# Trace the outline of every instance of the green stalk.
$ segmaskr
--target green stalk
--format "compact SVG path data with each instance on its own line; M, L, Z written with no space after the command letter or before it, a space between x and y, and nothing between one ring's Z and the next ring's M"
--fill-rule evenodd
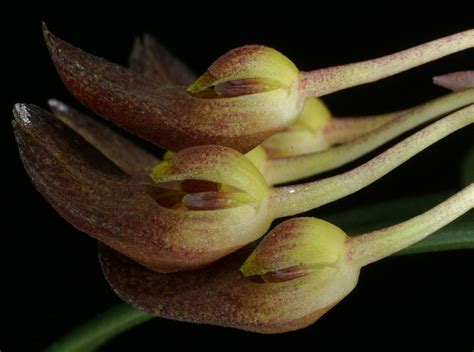
M393 254L414 244L429 236L469 211L474 207L474 183L472 183L446 200L429 210L410 219L392 226L383 228L354 237L348 243L350 256L350 260L361 267L379 260Z
M111 308L104 313L78 327L47 348L46 352L57 352L94 351L101 346L114 337L153 318L153 316L138 310L125 303L121 303Z

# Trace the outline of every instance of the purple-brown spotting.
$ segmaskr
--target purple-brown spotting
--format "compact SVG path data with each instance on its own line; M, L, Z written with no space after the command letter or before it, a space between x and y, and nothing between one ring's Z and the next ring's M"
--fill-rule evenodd
M217 99L200 99L189 94L184 86L163 85L138 73L89 54L57 38L44 27L44 36L54 63L58 72L69 91L84 105L115 124L167 150L178 151L195 145L217 144L231 147L242 152L247 152L271 135L285 128L288 122L270 121L266 120L274 114L263 107L264 111L256 111L254 106L238 100L244 97Z
M336 302L312 312L306 299L311 301L311 282L294 280L279 283L265 284L253 282L240 273L239 267L252 250L253 246L247 247L217 262L205 269L167 274L161 274L149 270L104 246L100 246L99 256L104 274L109 283L118 295L126 302L140 309L164 318L195 323L217 325L264 333L279 333L299 329L312 324L333 307ZM298 318L289 318L288 309L292 312L301 305L306 307Z
M218 234L225 214L221 215L209 212L179 211L167 208L181 196L132 178L126 175L100 152L46 111L32 105L16 104L14 111L15 118L14 125L15 134L24 166L36 188L60 214L75 227L151 269L162 271L170 271L199 268L235 250L244 244L238 243L239 223L241 219L227 220L229 234L234 237L236 243L226 243L210 248L188 244L187 238L202 239L207 241ZM159 205L160 193L162 194L163 205Z

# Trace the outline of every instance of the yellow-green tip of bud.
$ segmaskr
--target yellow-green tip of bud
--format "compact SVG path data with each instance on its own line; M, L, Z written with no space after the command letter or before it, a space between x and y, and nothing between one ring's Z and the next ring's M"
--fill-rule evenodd
M259 93L273 90L281 88L288 89L298 82L299 76L299 71L292 61L279 52L271 48L259 45L248 45L231 50L216 60L200 78L193 84L187 90L192 93L199 93L213 87L216 94L222 96L238 96Z
M259 147L264 149L270 158L281 158L296 155L308 154L314 152L326 149L330 146L322 131L324 126L330 122L331 118L331 114L328 108L320 99L314 98L308 98L304 103L303 109L294 123L286 129L273 135L263 142Z
M187 192L192 189L192 193L203 193L210 192L231 193L239 199L230 198L239 202L245 202L250 199L259 202L266 196L269 190L266 181L256 167L245 156L234 150L223 146L210 145L208 146L199 146L186 149L172 155L166 160L154 167L150 175L154 182L160 184L172 182L178 182L190 189L182 189ZM216 194L202 194L199 199L215 200ZM246 193L237 196L236 193ZM224 198L229 199L229 193Z
M347 236L341 229L323 220L312 218L297 218L286 221L278 226L266 236L255 250L247 259L240 269L244 276L262 279L265 282L274 282L291 280L308 274L318 269L323 269L327 267L335 267L346 251L345 243Z
M327 123L331 118L331 113L328 108L321 99L314 98L310 98L306 100L302 111L295 122L293 126L300 126L304 127L312 132L315 132Z

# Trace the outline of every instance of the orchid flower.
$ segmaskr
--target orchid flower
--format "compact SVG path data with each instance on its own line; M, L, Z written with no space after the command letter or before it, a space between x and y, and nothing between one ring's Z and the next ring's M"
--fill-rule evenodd
M44 35L52 58L58 72L69 91L88 108L121 127L173 152L197 145L215 144L231 147L241 152L247 152L272 135L286 128L295 121L302 109L306 98L317 97L361 84L372 82L453 53L474 46L474 29L443 38L394 54L368 61L301 73L288 58L274 49L262 46L246 46L232 50L216 60L200 78L188 87L173 85L160 85L133 71L88 54L57 38L44 27Z
M472 92L464 92L459 95L448 96L408 110L378 116L360 117L332 118L328 110L320 100L314 98L306 100L304 109L295 122L288 129L273 136L247 154L270 184L294 181L300 178L315 175L335 168L353 160L378 147L388 141L409 130L449 112L473 102ZM189 68L149 35L145 35L143 41L136 40L130 59L130 68L161 86L189 84L196 78ZM104 128L87 117L58 102L51 102L57 106L52 108L66 124L73 128L78 124L86 124L88 128L84 126L75 130L80 134L86 134L89 142L97 147L105 143L104 138L96 143L89 137L95 131L90 131ZM332 148L325 152L315 153L339 143L346 143L344 147ZM310 153L300 158L282 158ZM154 165L142 165L145 171ZM296 170L291 175L287 175L288 170ZM386 129L378 128L389 123ZM62 105L61 112L56 108ZM379 132L368 135L375 130ZM353 140L354 144L346 144Z
M353 193L372 183L435 142L455 131L474 122L474 104L449 115L418 132L366 163L340 175L312 182L276 188L270 187L261 173L245 156L230 148L222 146L198 146L182 150L169 159L158 164L153 170L151 175L156 185L139 178L128 178L117 166L45 111L33 106L20 104L15 107L15 130L23 162L36 187L63 217L79 229L151 269L164 272L203 267L261 237L276 218L297 214L324 205ZM122 162L134 157L125 153ZM134 164L142 161L133 159Z
M167 150L163 160L100 122L56 100L49 100L52 114L34 105L15 104L13 126L22 161L34 185L59 214L74 226L99 241L102 269L111 286L126 302L153 315L193 322L208 323L264 333L275 333L298 329L313 323L355 288L361 268L416 243L470 210L474 205L474 187L472 183L449 199L423 214L399 224L356 236L348 236L336 226L317 218L293 218L282 223L265 235L275 219L299 214L343 198L368 186L434 143L474 122L474 89L471 71L435 77L434 82L455 92L412 108L387 114L362 117L333 117L319 97L329 93L378 80L461 50L474 47L474 30L465 31L378 59L306 72L300 71L286 56L271 48L256 45L237 48L221 56L199 78L183 63L150 36L135 41L128 69L86 53L54 36L44 27L45 40L59 75L71 93L88 108L113 123ZM356 159L408 131L429 122L433 122L361 165L338 175L304 183L276 186L334 169ZM258 246L251 244L265 236Z
M302 154L323 150L333 145L349 142L390 121L406 111L399 111L385 114L362 117L340 117L334 118L327 107L320 99L310 98L305 101L303 109L293 124L283 131L275 134L262 143L261 147L265 149L267 158L272 158ZM188 66L172 54L151 35L145 34L143 40L136 38L130 58L130 68L151 80L163 84L191 85L197 78Z
M148 270L107 247L100 246L100 259L104 273L109 283L122 299L140 309L157 316L184 321L219 325L263 333L278 333L299 329L312 324L339 302L355 288L361 268L392 254L428 236L474 207L474 183L464 189L429 211L399 224L357 236L349 237L338 227L323 220L312 218L296 218L286 221L274 228L252 253L252 248L246 248L203 270L169 274L162 274Z

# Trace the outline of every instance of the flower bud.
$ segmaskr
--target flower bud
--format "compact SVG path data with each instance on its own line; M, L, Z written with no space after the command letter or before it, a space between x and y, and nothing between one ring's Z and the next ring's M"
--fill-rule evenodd
M462 71L456 72L434 77L433 82L438 85L453 91L460 91L465 90L470 88L474 88L474 70L469 71Z
M339 260L344 256L346 236L344 232L337 227L323 220L312 218L296 218L284 222L268 233L258 246L245 262L240 269L244 276L259 277L266 282L276 282L289 280L300 277L325 268L335 268Z
M187 89L192 93L200 93L212 89L217 96L228 97L234 97L243 95L261 93L278 89L291 90L298 82L299 71L291 60L274 49L258 45L249 45L234 49L228 52L215 61L201 77Z
M277 158L295 155L299 155L327 149L330 145L323 132L323 126L327 125L331 119L331 113L324 103L320 99L310 98L305 101L303 109L294 123L284 131L275 134L263 142L261 146L268 155L269 158Z

